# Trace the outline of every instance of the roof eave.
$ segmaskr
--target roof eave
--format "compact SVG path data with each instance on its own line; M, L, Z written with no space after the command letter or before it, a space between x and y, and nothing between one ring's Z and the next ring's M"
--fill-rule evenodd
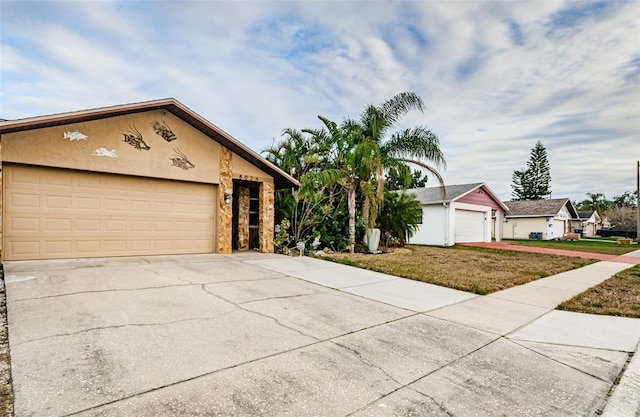
M157 100L72 112L0 122L0 134L9 133L25 130L35 129L100 119L134 113L162 109L166 110L188 123L208 136L218 140L221 144L274 177L274 184L277 189L284 188L296 188L301 185L297 180L274 165L218 127L191 110L173 98L166 98Z

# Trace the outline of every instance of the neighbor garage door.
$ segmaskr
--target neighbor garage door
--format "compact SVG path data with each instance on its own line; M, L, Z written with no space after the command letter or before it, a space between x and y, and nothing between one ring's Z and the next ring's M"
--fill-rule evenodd
M455 209L455 243L472 242L480 242L484 241L485 219L485 213L483 212Z
M4 166L4 260L43 259L168 254L205 253L214 252L216 232L216 198L217 190L215 185L31 166L9 164Z

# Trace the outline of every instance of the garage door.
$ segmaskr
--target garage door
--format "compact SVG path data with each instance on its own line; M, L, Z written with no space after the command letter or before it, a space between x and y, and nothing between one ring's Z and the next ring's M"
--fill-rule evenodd
M483 212L455 209L455 243L472 242L484 242L485 218L485 213Z
M40 167L20 165L4 165L4 260L43 259L167 254L206 253L214 252L216 231L216 200L217 190L215 185Z

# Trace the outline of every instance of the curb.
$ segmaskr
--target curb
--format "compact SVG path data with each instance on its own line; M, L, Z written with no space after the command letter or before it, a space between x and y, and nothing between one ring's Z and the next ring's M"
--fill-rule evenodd
M635 417L640 416L640 343L635 352L621 378L619 384L615 387L613 392L606 404L601 416L604 417Z

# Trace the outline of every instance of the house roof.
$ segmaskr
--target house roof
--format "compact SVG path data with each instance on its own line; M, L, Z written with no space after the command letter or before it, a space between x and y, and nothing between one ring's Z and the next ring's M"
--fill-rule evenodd
M588 220L589 219L595 214L595 218L598 222L600 219L600 217L597 211L598 210L588 210L586 211L578 211L578 216L580 219L584 219Z
M508 211L508 207L500 200L486 184L481 182L479 183L452 185L445 186L445 192L443 196L442 187L434 187L416 188L405 190L409 193L414 194L419 202L426 205L448 203L456 200L481 187L501 206L503 210Z
M589 219L592 215L594 211L595 210L590 210L586 211L578 211L578 217L582 219Z
M298 181L230 135L173 98L162 99L100 108L6 121L0 121L0 134L36 129L95 120L129 114L161 109L170 112L240 156L273 177L276 188L298 187L300 185Z
M525 200L517 201L505 201L504 203L509 209L509 214L505 217L541 217L556 216L565 205L573 219L578 217L576 209L568 198L560 198L558 199Z

